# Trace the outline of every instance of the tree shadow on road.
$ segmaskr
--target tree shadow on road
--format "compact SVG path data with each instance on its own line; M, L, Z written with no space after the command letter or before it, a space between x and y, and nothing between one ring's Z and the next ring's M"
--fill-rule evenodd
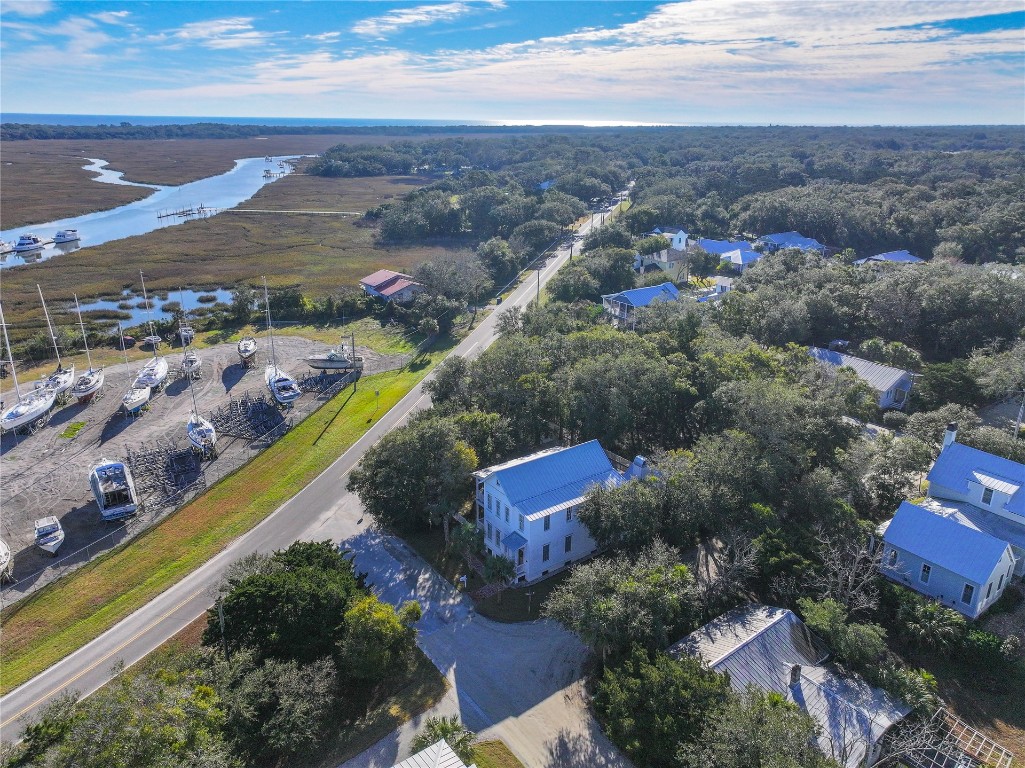
M619 755L596 726L592 726L590 734L573 733L563 730L555 741L548 748L549 756L545 764L546 768L614 768L625 768L629 763Z

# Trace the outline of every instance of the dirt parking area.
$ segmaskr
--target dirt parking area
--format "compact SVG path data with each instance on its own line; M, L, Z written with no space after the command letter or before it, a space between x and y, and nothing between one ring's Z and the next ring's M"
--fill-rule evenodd
M194 406L187 378L178 374L182 359L181 349L163 349L171 369L163 390L151 399L149 409L137 418L126 417L120 407L121 395L129 388L140 366L139 362L107 366L105 385L98 400L82 405L73 402L53 412L48 424L29 435L6 433L0 441L0 534L13 553L16 591L22 595L110 548L179 506L185 493L210 484L245 462L292 424L316 408L318 395L342 384L341 375L321 376L302 361L303 356L326 349L323 343L296 336L278 336L274 342L279 363L300 381L305 393L291 410L282 412L272 404L263 377L267 356L266 340L261 338L255 366L242 368L235 343L220 344L200 351L204 375L192 384L200 412L218 426L217 459L204 462L190 452L184 426ZM135 520L116 523L102 521L89 486L89 471L102 458L129 461L145 509ZM55 514L64 528L66 539L55 558L34 546L33 520ZM407 360L405 355L385 355L357 346L368 374L400 367ZM4 401L9 401L14 392L4 392Z

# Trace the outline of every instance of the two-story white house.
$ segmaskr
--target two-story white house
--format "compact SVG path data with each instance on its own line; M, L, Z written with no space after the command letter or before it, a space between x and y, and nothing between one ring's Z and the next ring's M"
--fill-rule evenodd
M632 289L602 296L602 303L604 312L610 316L617 325L627 325L634 322L636 309L646 307L656 302L677 301L679 297L679 291L673 283L667 282L658 285Z
M544 578L555 571L595 552L596 546L587 529L578 519L578 510L593 486L616 487L635 474L641 474L645 463L639 456L626 474L618 472L599 443L593 440L572 447L548 449L475 472L477 525L484 533L487 553L511 559L516 565L516 581L529 582Z
M997 600L1013 577L1025 574L1025 465L956 442L956 424L950 424L946 432L942 449L928 476L929 496L921 505L903 502L893 519L878 528L884 544L880 570L886 576L956 609L971 618L976 618Z

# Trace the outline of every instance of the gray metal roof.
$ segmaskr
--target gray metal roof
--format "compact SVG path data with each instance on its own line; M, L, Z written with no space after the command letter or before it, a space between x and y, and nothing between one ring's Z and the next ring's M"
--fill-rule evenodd
M905 501L900 506L885 530L884 538L887 543L937 565L978 585L985 584L1000 561L1008 547L1008 543L972 526L965 525L955 518L937 514L925 508Z
M468 766L456 755L446 741L441 740L418 753L397 764L392 768L476 768L472 764Z
M727 613L687 636L668 650L677 657L683 653L700 656L716 671L729 673L732 687L740 691L750 685L780 694L809 714L822 728L817 743L824 754L834 757L850 768L861 766L870 744L876 743L889 727L907 715L911 709L856 676L843 676L822 664L826 654L824 646L790 610L752 603ZM796 665L800 667L798 681L792 685L791 676Z
M820 363L836 367L851 367L861 379L878 392L882 393L888 391L904 378L912 376L911 372L885 365L842 353L816 347L810 347L809 354Z

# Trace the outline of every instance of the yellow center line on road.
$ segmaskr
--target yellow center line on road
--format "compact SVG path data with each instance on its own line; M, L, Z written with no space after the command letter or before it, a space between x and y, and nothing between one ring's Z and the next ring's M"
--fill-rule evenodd
M59 692L67 688L83 676L108 660L128 645L143 635L201 593L206 591L206 587L202 587L191 594L178 604L154 620L139 631L96 661L83 669L67 681L59 685L29 704L13 715L0 722L0 727L6 726Z

